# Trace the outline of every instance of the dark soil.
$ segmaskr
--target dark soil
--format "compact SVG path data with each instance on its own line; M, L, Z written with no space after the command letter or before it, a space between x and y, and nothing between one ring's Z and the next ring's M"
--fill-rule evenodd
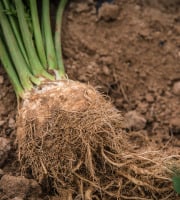
M63 50L67 74L70 79L77 80L93 85L101 92L110 97L113 103L122 113L125 117L130 111L135 111L135 124L126 128L142 132L145 134L153 146L161 148L166 144L166 149L174 154L180 154L179 150L180 146L180 108L179 104L180 100L180 0L115 0L113 6L104 4L97 13L95 4L93 0L76 0L69 3L66 10L63 25ZM17 108L16 96L6 74L1 65L0 70L0 137L9 139L11 143L11 150L7 159L4 165L0 166L3 172L0 171L0 178L2 173L16 176L20 175L15 143L16 133L15 121ZM8 199L4 193L0 191L0 199ZM44 191L42 199L49 199ZM142 122L142 118L145 123L136 127L135 125Z

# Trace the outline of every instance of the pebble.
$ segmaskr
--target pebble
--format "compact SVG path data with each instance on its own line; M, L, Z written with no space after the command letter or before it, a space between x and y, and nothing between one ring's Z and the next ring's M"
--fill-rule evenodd
M8 157L8 155L11 149L10 142L8 139L1 137L0 138L0 168L2 166Z
M10 128L14 128L15 126L15 120L12 118L10 118L8 124Z
M104 19L106 21L113 20L117 19L117 18L119 14L119 7L117 5L106 3L102 3L104 4L100 7L98 15L98 19Z
M4 120L0 120L0 126L3 126L5 122Z
M0 76L0 84L3 84L4 82L4 78L1 74Z
M16 197L14 198L10 199L12 200L23 200L23 198L21 197Z
M147 73L145 71L141 71L139 74L140 78L145 79L147 78Z
M113 58L110 56L102 56L104 57L100 57L99 62L100 62L106 65L110 65L113 64Z
M173 88L173 93L176 95L180 95L180 81L178 81L174 83Z
M142 8L138 5L136 5L135 8L135 10L139 10L138 11Z
M175 117L171 119L170 122L170 126L174 134L175 133L179 133L180 135L180 117Z
M26 199L27 194L32 196L34 197L38 197L41 193L41 189L38 183L34 180L25 178L26 177L20 176L17 177L9 175L5 175L1 178L0 183L0 188L3 192L4 193L10 198L21 198Z
M146 125L147 120L136 111L130 111L125 114L126 128L131 130L135 130L138 131L144 129Z
M108 56L109 54L108 50L105 48L100 49L98 50L98 54L96 54L96 59L99 59L100 56Z
M153 103L154 101L154 97L150 94L146 94L145 98L148 103Z
M110 71L108 67L107 66L103 66L102 68L102 72L106 75L110 75Z
M180 51L177 53L180 58Z

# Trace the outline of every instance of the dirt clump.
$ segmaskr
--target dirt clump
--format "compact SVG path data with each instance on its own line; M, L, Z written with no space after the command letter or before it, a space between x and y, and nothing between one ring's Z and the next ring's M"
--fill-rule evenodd
M173 93L176 95L180 96L180 81L178 81L174 83L173 88Z
M124 117L125 117L125 127L130 130L141 130L145 128L147 121L145 118L135 111L130 111L126 113Z
M173 133L179 135L180 137L180 117L178 118L177 116L176 118L172 118L170 121L170 126Z
M118 17L119 13L119 7L117 5L106 3L104 3L100 8L98 11L98 18L99 20L102 19L106 21L113 20L114 20Z
M1 197L5 199L5 195L8 198L16 198L14 197L24 198L22 199L32 196L37 197L41 194L41 190L40 187L35 180L27 179L25 177L19 176L17 177L9 175L4 175L0 180L0 189L3 191L4 197Z

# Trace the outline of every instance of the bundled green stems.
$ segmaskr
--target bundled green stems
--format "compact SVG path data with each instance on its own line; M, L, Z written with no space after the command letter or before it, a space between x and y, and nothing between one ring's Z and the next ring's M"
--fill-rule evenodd
M64 77L65 73L63 61L62 57L61 38L62 17L63 13L67 0L61 0L58 7L57 12L56 18L55 31L53 32L51 28L50 13L50 4L49 0L42 0L41 10L42 16L42 21L40 22L39 18L39 14L37 6L37 0L28 0L25 6L22 0L1 0L0 3L0 59L14 87L14 89L18 97L23 97L24 93L32 89L35 85L39 85L42 81L47 80L51 80L60 79ZM28 12L30 9L30 13Z

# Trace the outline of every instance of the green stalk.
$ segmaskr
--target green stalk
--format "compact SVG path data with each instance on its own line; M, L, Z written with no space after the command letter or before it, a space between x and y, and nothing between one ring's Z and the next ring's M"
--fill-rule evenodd
M59 5L58 8L56 16L56 20L55 37L55 44L57 60L60 76L61 77L65 75L65 71L64 66L62 53L61 36L62 20L63 12L67 2L67 0L61 0Z
M45 44L46 52L48 63L48 69L57 69L57 62L55 50L52 34L51 28L50 17L49 0L43 0L42 3L42 21L43 35L45 40Z
M4 35L8 49L15 67L19 77L20 81L22 85L25 90L30 90L33 86L31 82L31 81L35 83L35 84L39 84L39 80L34 77L33 76L28 69L27 63L22 55L21 51L19 49L16 39L12 30L9 22L7 17L4 13L3 10L4 10L1 0L0 2L0 22Z
M173 178L173 185L175 190L179 195L180 193L180 175L178 176L179 175L175 175Z
M47 67L46 62L48 62L48 69L52 69L57 77L61 77L64 76L64 66L62 57L61 40L61 33L62 19L63 11L68 0L62 0L58 8L58 12L56 18L56 25L57 29L54 38L57 43L56 48L53 40L50 21L49 0L42 0L42 23L43 31L41 31L39 24L39 19L36 0L30 0L30 6L35 42L32 37L33 37L29 28L24 7L22 0L14 0L13 3L9 0L4 0L0 2L0 58L5 68L14 87L15 91L17 95L23 97L23 93L33 88L35 83L35 85L41 84L41 76L54 81L54 77L46 71ZM11 10L11 5L14 5L17 11L17 22L13 15L6 15L4 11L7 10ZM45 43L45 49L44 51L43 39ZM56 62L58 57L58 63Z
M8 16L8 18L9 20L13 31L15 35L17 41L21 51L27 63L29 64L26 52L22 41L20 35L20 31L17 26L16 22L14 18L10 13ZM9 5L10 5L9 0L3 0L4 5L6 10L9 10L10 12L11 9Z
M27 53L31 68L32 71L34 75L39 76L39 77L42 76L51 80L54 80L54 77L50 75L47 71L44 70L39 59L37 55L36 50L34 46L31 34L29 30L27 22L25 18L25 15L24 6L22 2L22 0L15 0L15 4L16 6L18 19L21 32L21 33L26 51Z
M45 52L43 43L42 36L40 28L39 20L38 15L37 4L37 0L29 0L30 4L31 15L32 19L33 29L34 31L35 43L37 50L39 58L42 64L45 69L47 68L47 64Z
M23 97L24 90L23 89L20 82L16 72L14 69L11 61L4 44L3 43L3 42L0 37L0 60L1 60L4 67L8 75L13 86L17 97Z

